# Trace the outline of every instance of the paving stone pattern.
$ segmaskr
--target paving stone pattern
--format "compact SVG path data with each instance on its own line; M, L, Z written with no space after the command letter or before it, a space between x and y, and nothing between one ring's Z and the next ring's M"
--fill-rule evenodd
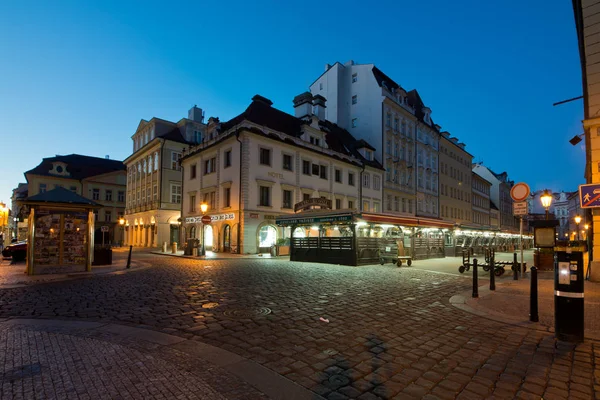
M156 256L153 268L116 276L107 276L0 291L0 318L14 316L81 319L141 326L212 344L253 360L329 399L397 399L424 398L429 399L538 398L551 399L600 397L600 369L595 366L600 347L593 340L576 346L556 342L552 334L503 324L466 313L451 306L448 301L451 296L469 289L470 281L464 278L389 265L353 268L341 266L261 260L205 261Z

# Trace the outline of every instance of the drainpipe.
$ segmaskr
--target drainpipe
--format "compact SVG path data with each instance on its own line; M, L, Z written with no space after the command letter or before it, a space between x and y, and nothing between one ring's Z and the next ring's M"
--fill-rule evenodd
M238 136L240 135L239 128L237 128L235 133L236 139L240 144L239 165L239 177L238 200L238 219L237 242L237 250L238 254L242 254L241 245L241 232L242 224L241 226L242 208L242 163L243 143Z

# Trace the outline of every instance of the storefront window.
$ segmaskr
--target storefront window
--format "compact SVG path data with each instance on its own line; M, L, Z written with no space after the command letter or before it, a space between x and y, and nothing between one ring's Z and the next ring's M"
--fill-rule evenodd
M275 245L277 237L277 232L275 228L271 226L263 226L259 232L259 247L269 247Z

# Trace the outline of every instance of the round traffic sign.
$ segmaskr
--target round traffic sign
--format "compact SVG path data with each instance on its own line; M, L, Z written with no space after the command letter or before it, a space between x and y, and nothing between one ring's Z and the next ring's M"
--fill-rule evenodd
M204 224L210 224L212 220L211 218L212 217L208 215L204 215L203 217L202 215L201 222Z
M530 193L530 189L528 185L525 183L521 182L516 184L511 188L511 196L513 200L518 202L526 200Z

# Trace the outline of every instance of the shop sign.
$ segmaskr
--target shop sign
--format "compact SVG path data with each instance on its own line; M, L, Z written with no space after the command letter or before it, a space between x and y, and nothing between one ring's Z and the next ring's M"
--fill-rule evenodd
M260 218L259 217L259 214L257 213L250 213L249 216L249 218L256 219Z
M266 215L265 214L264 219L268 219L271 220L276 219L276 216L274 215Z
M284 179L284 177L282 173L273 172L269 172L268 175L271 177L280 179Z
M228 213L226 214L212 215L210 216L211 220L211 224L212 223L225 220L231 220L235 219L235 214L233 213ZM190 224L194 223L198 223L202 222L202 216L197 216L199 217L186 217L184 222Z
M349 215L337 215L331 216L313 217L295 218L276 220L277 225L289 226L290 225L298 225L318 223L346 222L352 221L352 215L348 214Z
M303 210L310 208L312 206L320 206L321 208L330 209L332 208L332 204L331 200L323 198L309 198L311 199L304 200L294 205L294 211Z

